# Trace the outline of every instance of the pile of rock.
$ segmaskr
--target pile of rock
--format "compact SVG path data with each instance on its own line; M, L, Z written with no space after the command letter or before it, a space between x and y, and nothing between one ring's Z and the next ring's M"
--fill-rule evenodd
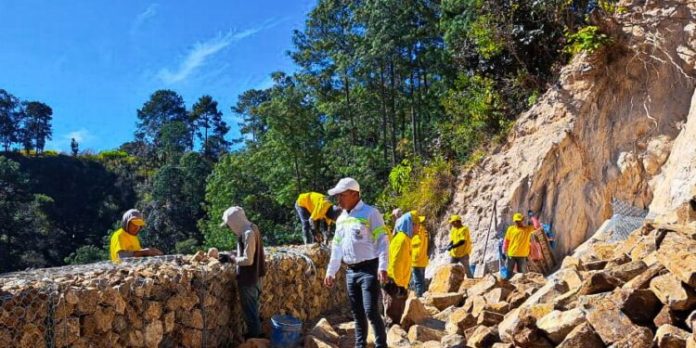
M627 240L614 243L596 243L588 246L583 253L564 259L562 268L547 278L538 273L518 274L507 282L491 274L479 279L466 279L461 265L447 265L439 267L424 298L410 297L400 324L392 326L388 332L389 347L606 347L696 347L693 333L696 328L696 224L687 225L647 225L629 235ZM342 347L351 345L343 340L345 334L324 321L308 333L305 342L306 347Z
M127 261L117 265L107 262L76 267L38 270L7 275L0 278L0 347L35 347L44 346L67 347L156 347L160 346L207 347L235 346L241 342L244 325L235 278L235 264L221 263L213 256L200 252L189 256L171 256ZM268 274L264 282L261 300L262 316L266 330L270 333L270 317L276 314L290 314L304 320L310 319L338 305L347 303L344 286L337 286L332 291L321 286L329 256L327 251L314 246L306 247L266 248Z
M5 295L0 313L0 346L34 347L49 344L57 347L120 346L151 347L175 343L187 347L201 346L205 341L214 346L230 343L241 336L239 317L231 313L240 311L233 300L237 296L233 268L214 260L204 263L188 258L178 257L112 265L108 263L95 264L90 271L85 267L78 268L74 274L67 269L36 272L45 275L40 279L6 279L1 290Z
M568 257L564 260L562 269L550 278L550 282L516 310L509 313L498 327L500 339L504 342L525 346L598 347L608 346L621 347L667 347L696 345L692 337L693 321L696 317L696 254L696 226L677 225L663 226L647 225L629 235L627 240L618 243L596 244L580 257ZM560 284L565 291L551 290L549 284Z
M348 301L345 289L345 272L341 271L337 274L336 285L333 289L328 289L323 286L323 280L325 276L330 254L329 250L321 248L317 243L305 246L266 248L268 271L264 281L261 299L261 317L268 319L277 314L288 314L304 321L316 318L322 313L337 307L346 305Z

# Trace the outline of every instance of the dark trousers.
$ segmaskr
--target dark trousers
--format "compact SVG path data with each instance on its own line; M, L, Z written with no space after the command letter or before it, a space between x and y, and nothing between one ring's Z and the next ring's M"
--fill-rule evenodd
M395 324L399 324L404 311L406 302L408 297L408 290L397 285L390 278L390 282L384 286L382 290L385 318L387 322L385 326L390 326Z
M313 231L316 229L313 223L310 219L311 213L306 209L302 207L295 203L295 208L299 218L301 222L303 235L302 236L304 244L309 244L314 242Z
M422 297L425 290L425 267L413 267L412 276L412 286L418 297Z
M306 209L300 206L296 202L295 208L302 225L302 236L304 244L308 244L317 242L314 234L321 231L324 243L328 243L329 233L329 227L323 219L319 221L313 221L310 219L311 213ZM333 205L326 213L327 217L335 221L342 212L341 208Z
M363 348L367 346L368 322L368 318L375 334L375 348L387 348L385 326L379 311L380 286L377 274L378 272L378 260L375 259L370 261L364 262L359 266L355 267L349 267L346 274L346 280L351 309L355 322L355 348Z
M465 272L467 276L467 278L473 278L473 275L471 271L469 260L469 255L464 255L466 256L458 257L450 257L450 263L459 263L463 265L465 269Z
M247 328L247 337L261 337L262 333L259 309L260 283L255 285L249 286L239 286L239 290L241 306Z
M527 273L527 257L508 257L507 263L508 273L511 277L514 273L514 268L516 264L517 266L517 272L522 273Z

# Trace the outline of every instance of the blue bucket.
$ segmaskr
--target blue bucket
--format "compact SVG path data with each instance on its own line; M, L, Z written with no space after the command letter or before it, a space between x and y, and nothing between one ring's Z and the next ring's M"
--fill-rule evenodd
M295 348L300 342L302 330L302 322L297 318L287 315L276 315L271 318L272 327L271 340L271 347L276 348Z

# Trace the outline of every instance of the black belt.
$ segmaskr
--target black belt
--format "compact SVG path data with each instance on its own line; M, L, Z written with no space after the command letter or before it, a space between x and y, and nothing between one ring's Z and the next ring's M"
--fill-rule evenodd
M347 264L348 269L354 270L369 267L378 265L378 258L368 260L364 261L353 264Z

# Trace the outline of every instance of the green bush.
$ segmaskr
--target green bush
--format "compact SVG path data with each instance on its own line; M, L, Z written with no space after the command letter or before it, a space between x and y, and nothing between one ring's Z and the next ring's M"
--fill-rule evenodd
M64 260L66 264L76 265L79 264L85 264L108 260L109 259L109 255L107 250L101 249L93 245L86 245L81 247L80 247L74 252L70 253Z
M444 210L452 197L452 186L455 180L452 163L441 158L437 158L427 163L423 163L418 159L414 161L405 160L400 164L393 168L389 176L390 180L389 186L382 194L378 200L378 204L383 211L389 212L393 207L398 207L405 211L416 210L430 219L438 217ZM385 214L388 220L391 215Z
M605 34L596 26L586 26L573 33L566 33L567 45L564 49L565 52L574 55L583 52L592 53L611 42L611 38Z

